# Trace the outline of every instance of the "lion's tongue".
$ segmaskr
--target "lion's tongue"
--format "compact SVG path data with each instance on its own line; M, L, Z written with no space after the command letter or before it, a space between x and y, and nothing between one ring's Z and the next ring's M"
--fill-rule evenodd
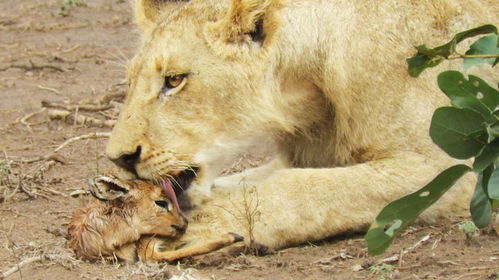
M187 218L183 212L182 211L178 203L178 202L177 198L170 181L165 181L162 185L166 192L166 194L168 198L174 205L174 206L181 215L185 218Z

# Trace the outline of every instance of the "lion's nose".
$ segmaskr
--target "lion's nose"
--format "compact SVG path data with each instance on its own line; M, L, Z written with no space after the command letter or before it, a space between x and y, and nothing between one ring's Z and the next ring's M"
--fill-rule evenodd
M138 146L135 152L131 154L123 154L121 155L117 158L110 158L115 164L125 169L130 172L135 173L137 173L135 169L136 165L139 161L141 152L141 146Z

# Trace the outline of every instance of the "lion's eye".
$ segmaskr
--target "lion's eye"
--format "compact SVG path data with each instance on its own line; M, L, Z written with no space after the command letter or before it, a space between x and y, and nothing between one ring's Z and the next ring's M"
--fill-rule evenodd
M177 87L181 85L185 77L185 75L176 75L174 76L169 76L165 77L165 81L164 86L165 89L172 89Z
M184 85L185 85L186 81L187 74L180 74L178 75L166 76L164 79L164 83L161 92L164 96L168 96L172 95L181 90Z

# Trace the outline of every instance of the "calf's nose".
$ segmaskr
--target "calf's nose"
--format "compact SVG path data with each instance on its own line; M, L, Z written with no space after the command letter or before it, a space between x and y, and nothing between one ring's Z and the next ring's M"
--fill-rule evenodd
M178 231L182 233L185 232L188 226L188 220L183 215L181 218L181 221L177 224L172 225L172 227L176 229Z

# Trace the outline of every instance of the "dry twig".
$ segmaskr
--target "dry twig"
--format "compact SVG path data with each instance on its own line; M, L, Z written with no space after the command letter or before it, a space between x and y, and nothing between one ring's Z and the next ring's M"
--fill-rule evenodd
M63 53L69 53L74 51L80 48L82 46L78 44L76 44L76 45L68 49L60 51Z
M45 259L45 257L43 256L35 256L37 257L33 257L25 259L19 263L15 265L0 275L0 279L4 279L11 275L12 274L20 270L22 267L32 263L41 261Z
M40 89L49 91L55 93L57 95L61 95L61 92L56 89L47 87L40 85L36 86Z
M41 103L43 107L47 108L62 109L68 111L80 110L83 111L100 111L107 110L113 108L113 105L109 104L101 104L103 105L97 104L64 104L56 103L44 100Z
M393 255L384 259L383 259L376 263L376 265L387 263L393 263L401 260L403 256L404 255L415 250L415 249L423 244L429 240L431 236L429 235L430 234L426 235L417 242L412 246L408 248L403 250L398 254Z
M72 255L66 252L60 253L62 252L57 251L49 253L46 253L42 251L40 252L36 252L40 255L26 258L5 271L4 273L0 272L0 280L5 279L16 272L21 270L23 267L36 262L48 261L52 263L57 263L65 267L70 268L75 266L76 260L72 256Z
M65 147L75 142L87 139L106 138L110 137L110 133L106 132L94 132L96 133L91 133L74 137L71 138L67 140L62 144L55 149L53 153L56 153Z
M110 133L106 132L94 132L96 133L91 133L83 135L73 137L67 140L60 145L50 153L43 156L25 160L23 162L27 163L31 163L44 160L49 160L49 162L53 162L54 165L57 162L64 163L67 161L61 156L56 154L58 152L67 146L75 142L88 139L106 138L110 137Z
M55 110L55 109L48 112L49 119L54 120L65 120L76 125L86 125L94 127L105 127L112 128L116 122L116 120L103 120L95 118L89 116L79 115L77 111L73 115L70 111L62 110Z
M121 99L125 97L126 93L124 92L115 92L111 93L105 94L96 99L85 99L78 103L82 105L89 104L95 104L93 105L102 104L110 104L112 105L111 101L115 99ZM123 84L121 83L111 86L107 89L108 91L113 89L113 87L116 87Z
M34 123L29 123L29 119L30 119L33 117L46 111L46 108L42 108L41 110L28 114L21 118L19 122L24 125L29 129L33 126L45 123L45 121Z
M24 64L11 64L0 68L0 72L15 68L20 69L27 71L36 71L48 69L60 72L66 72L66 70L60 67L54 65L46 64L42 64L38 65L29 60L29 64L28 65Z

